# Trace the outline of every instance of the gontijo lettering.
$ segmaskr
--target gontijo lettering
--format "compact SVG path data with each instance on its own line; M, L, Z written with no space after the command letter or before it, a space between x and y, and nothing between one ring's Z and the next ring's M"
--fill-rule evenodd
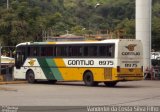
M88 66L91 65L92 66L97 64L100 65L114 65L114 62L113 61L99 60L68 60L68 65L84 65Z
M94 61L92 60L68 60L68 65L94 65Z

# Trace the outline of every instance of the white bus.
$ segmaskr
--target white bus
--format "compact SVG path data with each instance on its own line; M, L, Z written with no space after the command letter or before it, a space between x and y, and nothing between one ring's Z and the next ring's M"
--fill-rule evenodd
M94 41L88 41L66 42L31 42L21 43L16 46L16 56L15 60L14 79L26 79L29 83L33 83L38 80L46 80L51 81L54 83L57 81L84 81L86 86L93 86L97 85L102 82L107 86L116 86L117 82L124 81L134 81L143 79L143 57L142 44L140 40L130 39L108 39L110 40Z

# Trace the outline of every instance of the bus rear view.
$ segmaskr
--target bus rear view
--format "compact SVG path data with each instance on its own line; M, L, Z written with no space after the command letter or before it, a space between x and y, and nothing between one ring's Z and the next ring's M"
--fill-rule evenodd
M117 77L119 81L127 81L142 80L143 78L143 53L142 44L140 40L120 40L119 43L118 51L117 72Z

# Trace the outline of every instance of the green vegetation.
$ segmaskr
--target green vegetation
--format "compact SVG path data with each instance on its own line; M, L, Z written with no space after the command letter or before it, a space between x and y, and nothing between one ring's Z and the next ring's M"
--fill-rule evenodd
M18 43L26 41L42 41L42 37L48 35L59 35L64 34L68 31L75 34L79 35L90 34L96 34L97 31L104 31L115 32L121 30L125 31L125 37L130 38L135 38L135 0L9 0L9 9L6 8L6 0L0 0L0 40L3 45L15 45ZM153 23L152 27L153 47L158 50L160 50L159 44L160 40L160 0L153 0ZM100 5L95 5L100 2Z

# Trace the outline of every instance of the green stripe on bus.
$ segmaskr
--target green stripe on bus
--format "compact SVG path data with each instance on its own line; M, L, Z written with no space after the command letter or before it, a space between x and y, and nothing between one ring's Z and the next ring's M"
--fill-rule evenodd
M56 79L53 74L53 73L48 64L45 58L37 58L38 62L39 62L40 66L42 69L45 75L48 80L55 80Z
M58 68L56 64L53 59L54 58L47 58L46 61L48 64L51 70L54 75L54 76L56 79L57 80L63 80L61 73Z

